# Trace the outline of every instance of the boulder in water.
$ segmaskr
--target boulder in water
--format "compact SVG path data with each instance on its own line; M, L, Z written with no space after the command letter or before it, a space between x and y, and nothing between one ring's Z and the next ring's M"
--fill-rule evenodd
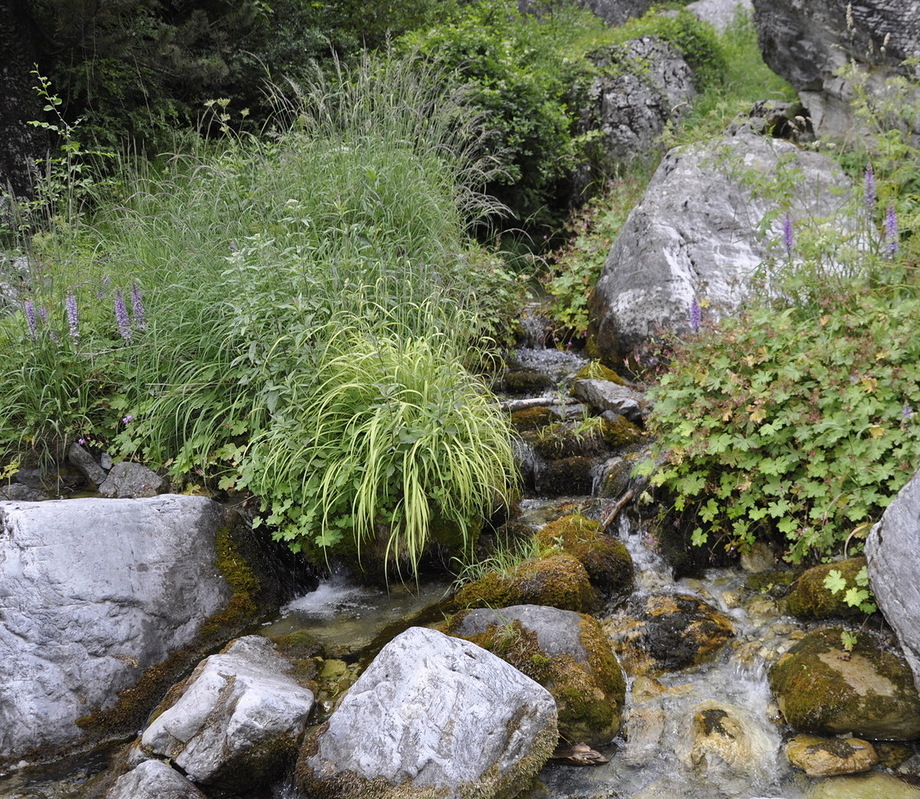
M106 799L207 799L206 795L197 788L184 776L164 762L157 760L146 760L120 777L106 795Z
M625 695L625 679L622 669L598 621L587 615L545 606L522 605L497 609L485 608L457 614L447 627L450 633L470 640L497 655L548 689L556 701L560 736L563 741L602 745L612 740L619 732Z
M870 742L851 737L826 738L810 735L799 734L785 745L786 755L791 763L813 777L823 777L864 772L870 769L880 761L874 748Z
M920 698L913 682L913 676L906 662L872 632L859 631L855 645L851 652L844 651L840 628L829 628L808 633L772 666L769 673L770 686L787 723L798 731L820 735L851 734L858 737L886 740L911 740L920 736Z
M392 799L408 796L419 799L491 798L510 796L522 790L553 753L558 735L555 701L544 688L496 656L471 643L417 626L399 635L385 647L347 693L329 719L302 747L295 774L300 788L310 796L324 797Z

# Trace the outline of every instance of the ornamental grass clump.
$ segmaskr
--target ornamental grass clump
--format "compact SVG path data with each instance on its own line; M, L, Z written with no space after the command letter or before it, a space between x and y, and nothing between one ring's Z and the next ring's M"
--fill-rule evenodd
M472 548L484 516L511 499L516 485L509 425L480 382L465 370L454 346L445 338L376 337L371 333L352 332L333 339L317 362L315 374L292 374L285 387L291 398L287 410L249 445L243 476L246 485L264 500L261 520L273 526L295 551L338 551L362 562L366 552L369 569L415 569L431 543L438 542L460 554Z

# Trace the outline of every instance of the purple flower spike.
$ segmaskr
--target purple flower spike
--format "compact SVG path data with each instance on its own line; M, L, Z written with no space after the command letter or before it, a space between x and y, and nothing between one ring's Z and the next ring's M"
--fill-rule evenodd
M899 246L899 237L897 216L893 200L889 204L886 211L885 226L886 250L888 257L892 257L897 253Z
M73 293L68 293L66 300L66 310L69 327L70 336L75 341L79 339L78 320L78 312L76 298Z
M784 218L783 225L783 242L787 257L791 257L794 246L794 236L793 221L791 215L787 212Z
M876 186L874 171L871 162L866 167L864 175L864 195L866 208L870 213L874 212L877 201Z
M121 290L118 290L115 297L114 308L116 318L121 336L126 342L130 342L132 337L132 333L129 316Z
M35 309L34 305L32 301L26 300L24 303L24 310L29 334L32 339L36 338L37 329Z
M143 305L141 293L136 283L132 283L131 292L133 319L135 327L140 331L146 330L145 313L145 309Z
M698 332L700 328L702 320L702 313L701 308L696 298L694 298L690 306L689 314L690 316L690 327L693 332Z
M39 318L41 319L42 323L47 323L47 310L44 306L40 306L38 309Z

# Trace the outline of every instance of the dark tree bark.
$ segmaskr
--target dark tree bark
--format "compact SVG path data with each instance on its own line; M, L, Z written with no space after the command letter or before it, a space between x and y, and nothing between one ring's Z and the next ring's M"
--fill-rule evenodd
M42 130L29 125L29 121L43 118L42 103L33 89L35 78L30 73L35 67L38 55L36 44L39 34L28 11L26 0L0 0L0 98L0 195L28 198L33 195L34 159L44 157L47 149L47 138Z

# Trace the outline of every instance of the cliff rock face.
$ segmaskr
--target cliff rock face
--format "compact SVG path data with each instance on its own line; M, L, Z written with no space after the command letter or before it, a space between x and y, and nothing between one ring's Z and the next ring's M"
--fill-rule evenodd
M648 11L654 3L654 0L576 0L576 4L590 11L611 25L616 26L624 24L628 19L640 17ZM549 5L545 0L519 0L518 7L523 12L540 13L542 7Z
M754 0L755 22L764 59L772 69L790 82L799 92L803 103L808 109L816 132L821 135L841 136L851 128L854 120L850 105L853 89L853 82L835 73L847 63L854 62L872 92L881 92L887 79L895 75L920 79L920 64L904 65L905 59L920 57L920 2L916 0L784 0Z

